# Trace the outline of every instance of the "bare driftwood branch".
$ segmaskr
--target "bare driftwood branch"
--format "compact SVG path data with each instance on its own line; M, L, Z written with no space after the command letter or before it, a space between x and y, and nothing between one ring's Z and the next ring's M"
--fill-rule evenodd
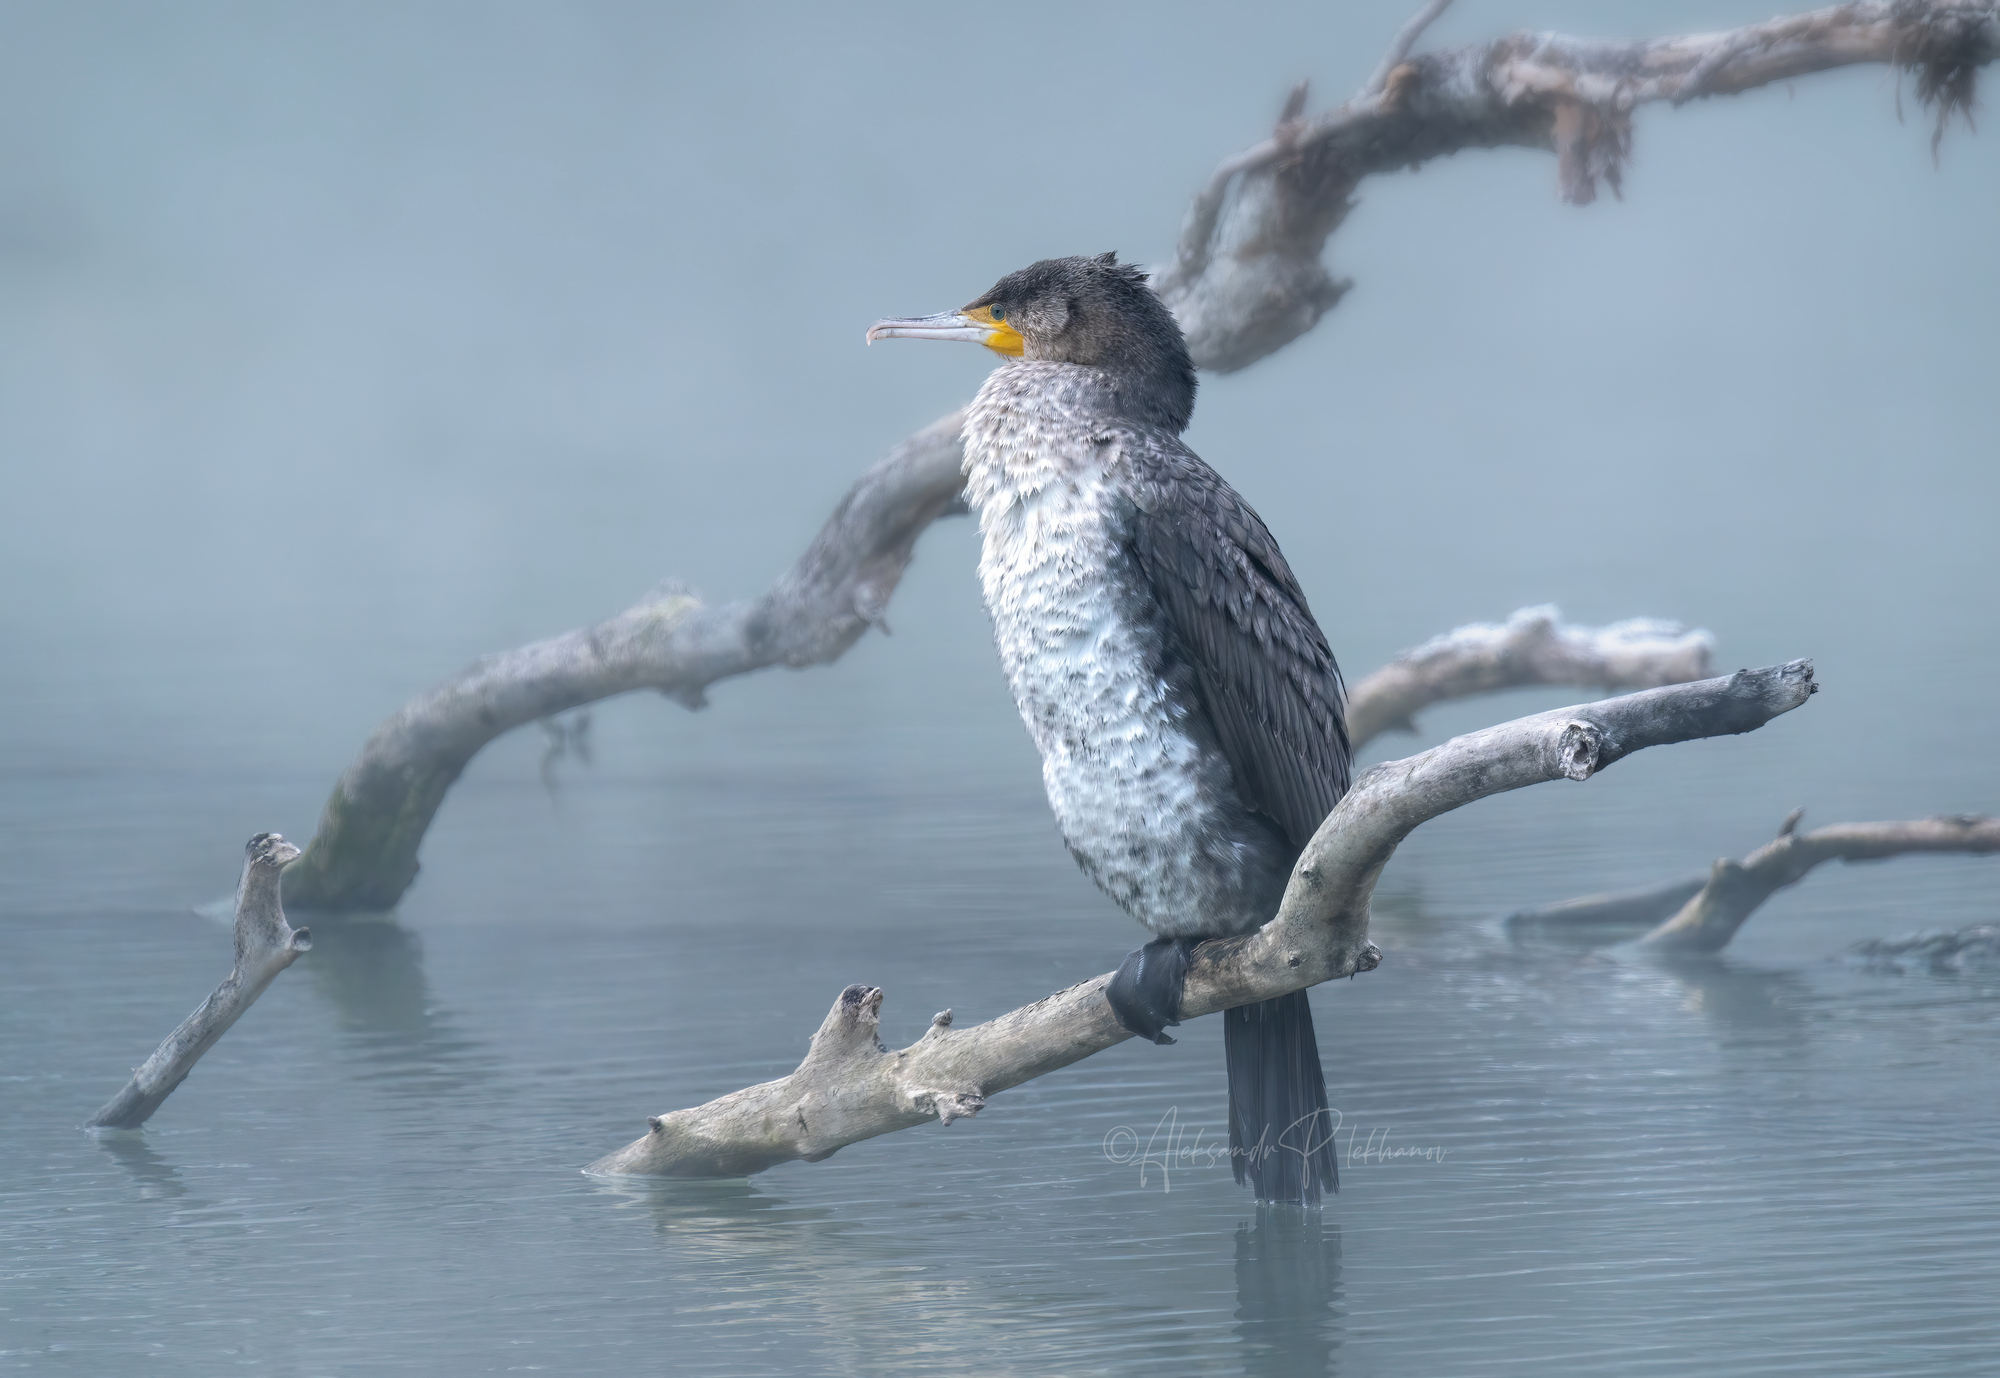
M1877 61L1916 71L1918 95L1946 117L1970 109L1977 70L2000 51L1995 5L1898 0L1848 5L1722 33L1632 42L1521 34L1439 53L1409 55L1445 3L1430 0L1396 36L1376 74L1341 107L1307 119L1303 85L1288 97L1272 137L1222 163L1192 201L1174 257L1152 280L1179 318L1198 366L1223 372L1242 368L1307 332L1346 290L1319 262L1325 242L1346 216L1360 181L1464 149L1514 145L1556 150L1566 197L1585 203L1601 178L1616 188L1637 104L1704 94L1724 95L1838 66ZM380 726L336 786L305 855L286 877L286 896L298 908L389 908L416 876L418 846L448 788L486 742L518 726L618 693L654 687L696 707L715 680L780 663L794 667L831 662L882 617L918 534L940 514L964 510L958 492L958 412L913 437L860 478L802 560L761 599L712 607L671 588L602 623L491 658L422 695ZM1375 731L1409 715L1383 717Z
M1713 637L1704 630L1689 631L1679 624L1651 618L1628 619L1599 629L1565 625L1557 608L1545 605L1517 610L1504 624L1470 623L1403 653L1353 686L1346 706L1349 735L1356 748L1385 731L1416 732L1414 713L1437 702L1535 685L1634 690L1687 682L1712 675Z
M417 848L450 786L479 749L506 731L597 700L638 689L656 689L692 707L703 706L708 685L775 664L798 668L835 661L872 625L883 625L887 604L923 530L960 500L960 416L954 413L902 443L853 486L801 558L760 598L710 607L686 591L666 587L604 622L482 660L412 701L380 726L335 786L313 840L285 876L286 899L299 908L384 909L395 905L417 873Z
M1652 950L1705 953L1720 951L1756 909L1778 890L1797 882L1825 861L1861 862L1914 853L1991 853L2000 850L2000 819L1961 815L1906 821L1838 824L1801 834L1794 831L1804 811L1799 809L1787 818L1776 838L1741 861L1717 859L1703 887L1673 916L1639 939L1639 945Z
M1968 815L1951 815L1919 820L1840 824L1798 834L1803 808L1786 817L1775 839L1740 861L1718 858L1708 875L1687 877L1656 888L1624 894L1592 897L1509 915L1509 931L1552 936L1572 935L1599 942L1636 940L1638 947L1660 952L1713 953L1723 949L1752 914L1777 891L1798 881L1826 861L1865 862L1916 853L1988 854L2000 851L2000 819Z
M1585 896L1552 905L1517 911L1505 917L1505 927L1515 937L1565 938L1590 944L1626 941L1673 917L1706 884L1706 877L1697 875L1641 890Z
M1747 732L1804 703L1815 689L1809 660L1556 710L1466 734L1413 757L1366 770L1301 854L1277 915L1254 934L1203 944L1191 960L1183 1009L1189 1019L1371 969L1381 956L1368 939L1369 903L1376 880L1402 838L1430 818L1497 793L1556 779L1583 780L1639 749L1692 739ZM882 990L857 984L841 992L796 1072L698 1107L649 1118L646 1136L592 1164L588 1171L686 1177L739 1177L793 1160L819 1161L848 1144L936 1119L946 1123L976 1114L993 1094L1094 1054L1129 1037L1103 998L1108 972L984 1024L959 1031L945 1011L913 1046L891 1053L877 1039Z
M2000 12L1993 4L1930 0L1869 0L1717 33L1631 41L1524 33L1444 51L1408 56L1411 46L1444 6L1433 0L1398 35L1385 60L1353 98L1310 119L1296 90L1269 139L1219 164L1186 213L1174 259L1154 274L1154 286L1175 310L1201 366L1225 372L1245 367L1310 330L1352 285L1331 275L1320 260L1326 240L1346 218L1361 181L1467 149L1520 146L1556 153L1561 195L1575 205L1594 201L1600 181L1618 191L1632 136L1632 111L1645 103L1734 94L1842 66L1876 62L1915 72L1918 97L1937 113L1933 151L1953 113L1971 116L1978 69L2000 55Z
M161 1106L199 1061L281 972L312 946L308 929L290 927L283 912L280 892L283 869L300 851L274 832L254 836L246 846L246 859L236 895L234 933L235 963L228 976L133 1074L129 1083L88 1122L87 1128L137 1129Z
M417 849L448 788L479 748L506 731L569 707L637 688L657 688L687 702L716 679L776 663L809 664L836 659L866 624L840 627L840 638L811 636L815 621L849 596L879 610L909 557L925 505L957 482L932 448L916 451L906 444L856 486L798 565L762 601L706 610L688 593L663 593L599 625L478 663L408 705L377 730L336 787L311 845L285 875L286 899L297 908L389 908L418 872ZM1546 606L1516 611L1505 624L1469 624L1405 653L1355 686L1350 701L1350 736L1357 748L1384 729L1415 730L1411 714L1439 701L1534 684L1611 689L1652 687L1708 675L1713 638L1661 619L1632 619L1599 629L1560 625L1558 610ZM849 546L856 528L887 557L831 562L825 552ZM798 661L771 654L774 646L803 646L809 654ZM783 638L744 633L744 624L782 630ZM718 625L733 654L712 654ZM548 785L551 757L544 754L543 779ZM558 730L568 751L570 727Z

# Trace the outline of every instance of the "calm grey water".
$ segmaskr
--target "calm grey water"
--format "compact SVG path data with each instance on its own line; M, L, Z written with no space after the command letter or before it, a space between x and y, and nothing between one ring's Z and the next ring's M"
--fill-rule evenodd
M1826 692L1755 736L1644 753L1597 780L1494 799L1425 827L1391 864L1377 902L1378 972L1314 992L1343 1147L1343 1194L1316 1213L1257 1210L1214 1159L1224 1093L1214 1020L1167 1049L1127 1045L1001 1096L975 1121L892 1136L744 1182L648 1187L579 1173L657 1114L788 1070L843 984L882 984L887 1038L912 1039L938 1008L980 1020L1109 966L1139 934L1078 876L1054 835L978 609L964 522L928 534L890 621L837 667L722 686L703 715L648 697L597 711L591 765L564 759L546 792L535 733L497 743L450 796L397 914L307 917L317 940L140 1134L91 1137L76 1128L227 969L228 928L197 910L227 893L251 832L308 836L327 786L376 720L474 655L605 615L670 573L724 596L753 591L795 554L858 469L978 385L974 351L859 346L868 319L953 305L1034 256L1110 248L1155 261L1212 163L1261 135L1290 81L1309 71L1330 96L1364 76L1402 6L675 9L659 6L0 6L0 815L0 1372L470 1373L1985 1374L2000 1368L1999 972L1868 969L1842 956L1858 940L2000 919L2000 860L1926 857L1822 872L1770 903L1722 958L1693 964L1510 943L1498 919L1511 908L1675 877L1759 844L1798 803L1818 822L2000 809L1994 541L2000 143L1896 123L1894 83L1867 71L1643 118L1627 202L1561 208L1546 157L1472 154L1368 189L1331 256L1360 286L1314 335L1237 377L1207 380L1191 440L1269 516L1351 673L1448 626L1552 599L1583 621L1656 613L1713 628L1724 667L1815 655ZM1520 26L1654 34L1766 17L1745 3L1578 4L1454 10L1439 42ZM1567 699L1551 691L1449 706L1374 757Z

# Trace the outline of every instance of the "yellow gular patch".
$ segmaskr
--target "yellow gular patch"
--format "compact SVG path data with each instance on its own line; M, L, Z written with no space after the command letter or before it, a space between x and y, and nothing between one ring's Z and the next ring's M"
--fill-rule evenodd
M994 319L991 307L979 307L966 310L963 314L967 317L989 327L993 331L983 343L990 349L1007 356L1018 358L1024 354L1025 342L1022 336L1008 323Z

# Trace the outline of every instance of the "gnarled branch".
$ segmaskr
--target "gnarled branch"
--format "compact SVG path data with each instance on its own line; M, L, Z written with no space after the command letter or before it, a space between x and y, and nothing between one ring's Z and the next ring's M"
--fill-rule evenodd
M1564 625L1558 608L1547 605L1516 610L1505 623L1467 624L1403 653L1353 686L1347 705L1347 730L1356 749L1384 731L1415 731L1414 713L1437 702L1535 685L1620 689L1648 688L1700 679L1712 674L1713 637L1706 630L1687 630L1679 624L1652 618L1631 618L1599 629Z
M1919 96L1937 107L1940 121L1971 106L1977 70L2000 52L2000 20L1993 1L1871 0L1721 33L1632 42L1521 34L1438 53L1409 55L1444 3L1430 0L1394 39L1378 72L1347 104L1308 119L1303 86L1288 97L1272 137L1219 165L1188 209L1173 260L1153 273L1153 284L1176 313L1198 366L1225 372L1244 367L1310 330L1346 289L1319 261L1326 240L1345 218L1360 180L1464 149L1512 145L1555 149L1568 199L1590 201L1600 178L1616 186L1637 104L1704 94L1727 94L1834 67L1874 61L1916 70ZM772 665L805 666L833 661L882 615L922 530L939 515L964 508L959 496L959 412L918 433L859 479L804 557L761 599L712 607L671 588L602 623L491 658L420 696L380 726L336 785L305 855L286 877L286 896L299 908L389 908L415 879L419 843L450 786L484 744L514 727L622 692L653 687L698 707L708 684ZM1375 730L1409 716L1392 711Z
M282 908L280 890L283 869L300 851L274 832L254 836L246 846L246 859L236 894L234 934L235 963L227 978L163 1041L149 1059L134 1072L128 1084L87 1123L88 1128L134 1129L144 1124L193 1069L196 1063L299 955L312 947L309 930L289 926Z
M1756 909L1777 890L1796 883L1818 865L1833 860L1852 862L1879 860L1912 853L1989 853L2000 851L2000 819L1962 815L1906 821L1838 824L1801 834L1794 831L1804 811L1797 810L1784 821L1778 837L1739 862L1728 858L1718 859L1700 890L1673 916L1639 939L1639 945L1652 950L1709 953L1721 950Z
M657 689L694 708L703 705L706 688L721 679L776 665L798 668L837 660L871 624L878 626L920 534L960 499L960 416L954 413L902 443L854 485L800 559L760 598L710 607L679 588L664 588L606 621L483 660L413 700L379 727L335 786L312 841L284 878L286 898L300 908L385 909L396 903L418 872L417 848L449 788L480 748L507 731L584 704L639 689Z
M661 593L599 625L479 662L401 709L374 733L329 798L317 836L285 876L285 897L296 907L384 909L394 905L417 874L417 848L451 784L478 750L505 731L585 703L638 688L655 688L691 704L717 679L776 663L803 665L835 659L866 627L855 607L879 609L907 561L930 504L956 492L957 475L940 460L941 446L919 448L912 441L862 479L799 562L761 601L707 609L686 593ZM1436 702L1530 684L1639 689L1707 675L1713 639L1660 619L1638 618L1599 629L1560 625L1556 608L1519 609L1505 624L1469 624L1407 652L1353 687L1349 736L1357 748L1385 729L1415 730L1411 714Z
M1635 940L1638 947L1658 952L1713 953L1723 949L1752 914L1778 890L1798 882L1814 868L1827 861L1864 862L1917 853L1989 854L2000 851L2000 819L1969 815L1948 815L1918 820L1838 824L1801 834L1796 831L1803 808L1786 817L1775 839L1740 861L1718 858L1708 875L1687 877L1647 890L1581 899L1509 915L1509 931L1557 937L1568 935L1599 943Z
M1295 867L1277 916L1253 934L1206 943L1196 950L1188 974L1182 1013L1189 1019L1371 969L1381 956L1368 940L1369 903L1378 875L1404 837L1430 818L1487 796L1555 779L1583 780L1638 749L1691 739L1747 732L1804 703L1815 689L1810 661L1796 662L1534 715L1453 739L1418 756L1377 765L1364 773L1312 838ZM797 1070L785 1078L735 1092L699 1107L649 1118L646 1136L590 1165L591 1172L694 1177L742 1176L793 1160L817 1161L854 1142L935 1120L974 1116L995 1093L1107 1049L1132 1035L1117 1022L1104 996L1108 972L984 1024L959 1031L944 1012L914 1045L891 1053L877 1039L882 990L858 985L842 991Z
M1866 0L1724 32L1630 41L1528 33L1405 58L1416 37L1443 6L1431 2L1399 35L1385 62L1354 97L1338 107L1306 119L1296 92L1271 138L1223 162L1190 204L1173 260L1155 273L1154 286L1173 307L1201 366L1227 372L1245 367L1310 330L1352 285L1331 276L1320 260L1327 239L1344 221L1362 180L1468 149L1519 146L1556 152L1561 195L1576 205L1593 201L1600 181L1618 190L1630 144L1632 111L1645 103L1736 93L1842 66L1876 62L1916 72L1918 96L1937 111L1934 151L1952 113L1970 114L1978 69L2000 56L2000 11L1994 4L1931 0Z

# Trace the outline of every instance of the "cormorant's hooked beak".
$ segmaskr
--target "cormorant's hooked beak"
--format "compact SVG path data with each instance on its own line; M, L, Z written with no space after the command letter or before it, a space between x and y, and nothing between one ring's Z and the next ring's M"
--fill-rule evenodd
M1009 325L993 318L992 307L981 307L962 312L947 312L920 318L889 318L878 321L867 330L866 340L871 343L878 339L905 338L969 342L983 344L1001 354L1019 358L1024 352L1024 342L1020 334Z

